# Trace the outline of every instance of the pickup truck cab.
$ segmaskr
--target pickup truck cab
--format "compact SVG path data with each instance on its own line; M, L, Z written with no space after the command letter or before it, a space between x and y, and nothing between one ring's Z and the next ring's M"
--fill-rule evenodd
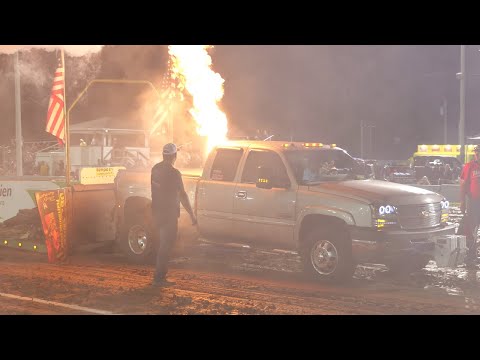
M364 168L345 151L333 145L310 143L267 141L232 141L213 149L207 159L201 175L183 172L183 181L198 220L198 232L201 237L218 242L241 242L255 247L294 250L300 255L306 273L319 280L342 281L352 277L356 264L363 262L383 263L391 267L423 268L431 258L425 250L434 237L455 234L455 226L448 223L449 204L443 196L417 187L369 179ZM119 245L130 258L136 261L144 261L155 249L150 212L150 173L120 170L116 179L118 237Z

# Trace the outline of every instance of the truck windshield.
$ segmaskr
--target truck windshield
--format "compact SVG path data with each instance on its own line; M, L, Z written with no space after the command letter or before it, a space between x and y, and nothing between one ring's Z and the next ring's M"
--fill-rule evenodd
M306 150L286 150L284 153L287 160L295 175L297 182L302 185L309 185L320 182L329 181L337 181L349 179L356 179L359 172L360 165L349 155L344 151L340 149L310 149Z

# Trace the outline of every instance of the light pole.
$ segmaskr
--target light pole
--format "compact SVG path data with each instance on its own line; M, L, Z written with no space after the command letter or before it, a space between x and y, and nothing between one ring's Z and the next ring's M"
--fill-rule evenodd
M460 156L460 160L463 164L465 161L465 134L464 136L465 128L465 86L466 80L465 57L465 45L461 45L460 50L461 50L460 65L461 66L460 73L457 73L457 77L460 81L460 109L459 132Z
M360 152L360 156L363 160L364 156L364 128L368 128L370 129L369 140L369 157L372 158L373 156L373 129L375 128L375 124L372 123L368 123L362 120L361 120L360 124L361 130L360 128L361 143L360 148L361 146Z
M15 54L14 64L15 76L15 103L16 125L16 176L23 176L23 155L22 151L23 149L23 145L21 117L21 106L20 83L19 55L18 50Z
M443 128L444 137L443 135L444 140L443 143L446 144L448 143L447 136L447 118L448 114L447 109L447 99L445 95L441 95L442 100L442 104L440 107L440 114L443 118ZM448 74L444 72L435 72L433 73L427 73L422 76L426 79L429 78L429 79L445 77ZM459 78L459 74L457 74L457 78Z
M364 154L363 137L363 128L364 128L363 124L363 120L361 120L360 127L361 127L360 131L361 141L360 147L361 147L360 152L360 156L363 160L364 158Z
M447 137L447 101L445 96L442 96L442 101L443 103L440 109L440 115L443 116L444 120L444 144L448 144Z

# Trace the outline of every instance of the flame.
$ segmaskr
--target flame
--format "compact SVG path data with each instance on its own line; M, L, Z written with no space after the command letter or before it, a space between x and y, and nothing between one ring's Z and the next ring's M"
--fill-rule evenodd
M192 95L193 101L193 106L189 111L197 124L197 133L208 138L207 147L208 153L215 146L225 141L228 130L227 123L227 118L224 112L219 108L217 104L222 98L224 94L224 80L220 75L211 69L212 60L207 50L213 48L213 46L203 45L169 45L169 53L171 61L171 69L172 79L178 82L178 86L179 90L186 90Z

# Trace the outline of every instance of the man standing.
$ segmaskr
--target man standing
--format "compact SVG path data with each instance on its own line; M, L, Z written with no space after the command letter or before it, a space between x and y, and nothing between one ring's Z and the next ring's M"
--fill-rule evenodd
M460 198L461 204L460 208L462 213L467 215L465 224L464 222L469 251L467 257L467 265L475 264L477 260L477 246L476 248L477 233L480 222L480 154L480 147L478 144L474 149L474 153L475 159L464 165L460 178Z
M191 217L192 225L196 225L197 221L190 204L189 198L185 191L181 175L179 171L173 167L177 157L177 148L175 144L170 143L163 146L163 161L157 164L152 168L151 175L152 207L152 213L157 235L159 236L159 243L153 284L163 286L173 285L176 283L166 280L166 275L168 271L168 260L177 236L178 228L178 219L180 215L180 202Z

